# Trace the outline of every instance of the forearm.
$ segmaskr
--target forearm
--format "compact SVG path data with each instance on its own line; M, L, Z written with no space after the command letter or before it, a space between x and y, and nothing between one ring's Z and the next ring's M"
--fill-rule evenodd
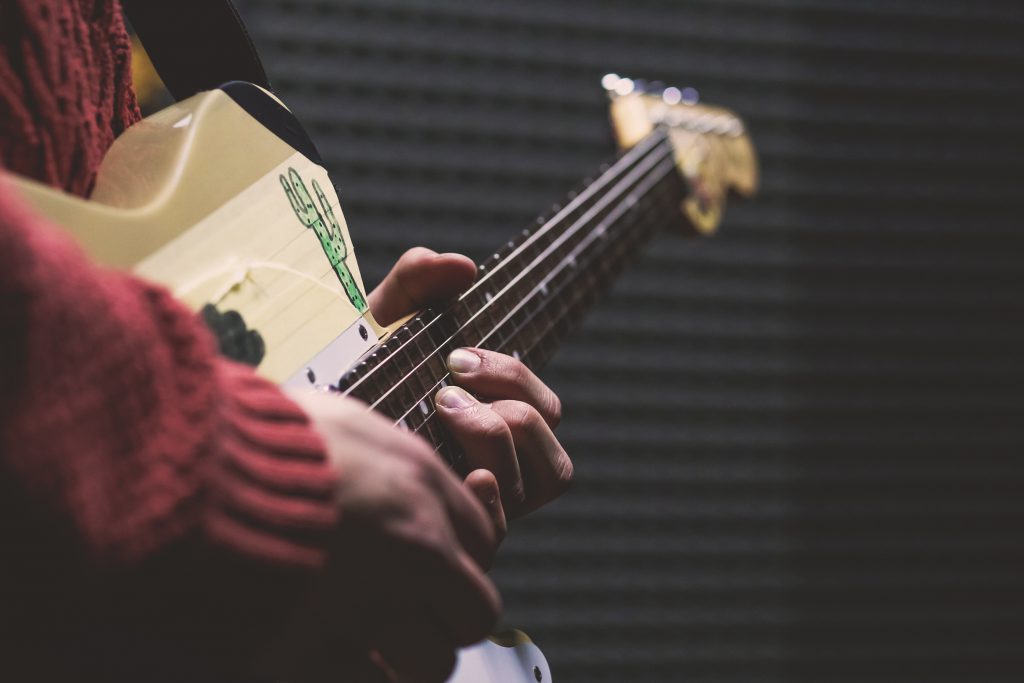
M19 603L30 620L48 605L63 619L77 610L63 601L91 592L86 609L107 629L141 623L167 632L155 641L201 647L204 637L219 633L223 645L216 654L231 661L230 642L248 652L261 647L301 593L309 576L325 564L328 539L335 527L335 474L306 415L276 388L242 367L220 359L200 320L161 289L123 274L95 268L61 235L22 206L0 176L0 488L5 508L0 576L17 588L17 600L4 599L5 614L0 623L17 624ZM11 636L28 639L33 635L21 626ZM42 638L54 625L43 624Z
M73 245L14 200L9 188L0 187L0 289L3 338L0 432L4 468L34 500L44 501L81 541L83 553L101 565L138 561L158 547L205 525L211 535L233 537L241 550L310 566L321 562L318 542L307 542L310 530L332 525L331 474L320 442L302 412L281 393L246 370L220 359L200 321L165 291L124 274L93 268Z

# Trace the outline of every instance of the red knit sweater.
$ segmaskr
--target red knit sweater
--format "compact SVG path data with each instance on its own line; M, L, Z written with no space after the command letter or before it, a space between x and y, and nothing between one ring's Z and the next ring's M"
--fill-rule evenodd
M197 317L160 288L89 263L73 243L23 205L0 172L0 622L0 670L43 679L70 672L70 680L170 678L180 665L195 679L209 665L235 671L274 631L308 575L324 565L326 541L335 524L334 479L320 440L301 411L274 386L216 355L212 340ZM129 75L129 45L117 0L0 0L0 157L6 168L84 196L92 185L100 159L115 136L139 117Z

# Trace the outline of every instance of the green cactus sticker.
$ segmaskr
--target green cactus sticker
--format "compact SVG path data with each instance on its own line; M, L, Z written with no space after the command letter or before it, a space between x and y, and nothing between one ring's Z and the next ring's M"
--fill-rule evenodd
M345 260L349 254L342 230L335 217L329 201L316 180L312 180L312 187L318 199L320 210L315 204L298 172L289 167L287 177L280 175L279 179L297 217L305 227L313 229L333 269L353 306L361 313L367 311L367 303Z

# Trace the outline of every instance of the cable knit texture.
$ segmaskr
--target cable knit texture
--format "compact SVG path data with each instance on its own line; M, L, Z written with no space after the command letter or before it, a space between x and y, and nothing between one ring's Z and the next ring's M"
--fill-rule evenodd
M312 570L324 566L327 541L335 525L334 478L321 441L303 412L274 386L215 354L213 341L197 317L160 288L89 263L76 246L22 203L0 172L0 533L6 534L0 556L0 651L34 660L38 679L53 675L45 666L69 667L75 680L159 679L144 662L172 654L177 664L222 660L226 672L281 621ZM139 117L129 75L129 41L115 0L0 0L0 150L5 168L80 194L89 192L101 157L115 136ZM81 658L50 656L81 648Z
M129 42L118 3L108 0L0 0L0 40L3 50L0 61L0 151L5 162L22 173L77 194L86 194L94 182L97 166L114 138L140 117L131 83Z

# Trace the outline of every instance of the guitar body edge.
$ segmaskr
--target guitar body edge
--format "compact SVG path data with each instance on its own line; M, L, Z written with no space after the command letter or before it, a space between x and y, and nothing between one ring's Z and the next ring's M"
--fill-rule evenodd
M336 193L314 147L290 113L276 98L255 86L241 83L200 94L164 109L131 127L113 144L101 165L93 195L88 201L13 175L13 185L34 209L70 234L94 260L164 285L195 310L239 313L249 331L259 333L267 352L259 361L258 373L292 387L317 385L342 373L386 334L367 311L364 288L349 233ZM512 631L459 651L457 667L449 683L533 683L552 680L543 654L523 633Z
M213 305L218 312L235 311L260 335L266 354L258 360L258 371L272 381L285 382L356 320L364 320L376 342L382 332L367 311L364 287L344 215L327 172L316 160L320 158L292 115L272 95L249 84L234 83L175 104L135 124L115 141L101 165L92 198L85 200L17 176L13 183L33 207L72 235L94 260L112 267L133 270L137 275L165 286L197 312Z

